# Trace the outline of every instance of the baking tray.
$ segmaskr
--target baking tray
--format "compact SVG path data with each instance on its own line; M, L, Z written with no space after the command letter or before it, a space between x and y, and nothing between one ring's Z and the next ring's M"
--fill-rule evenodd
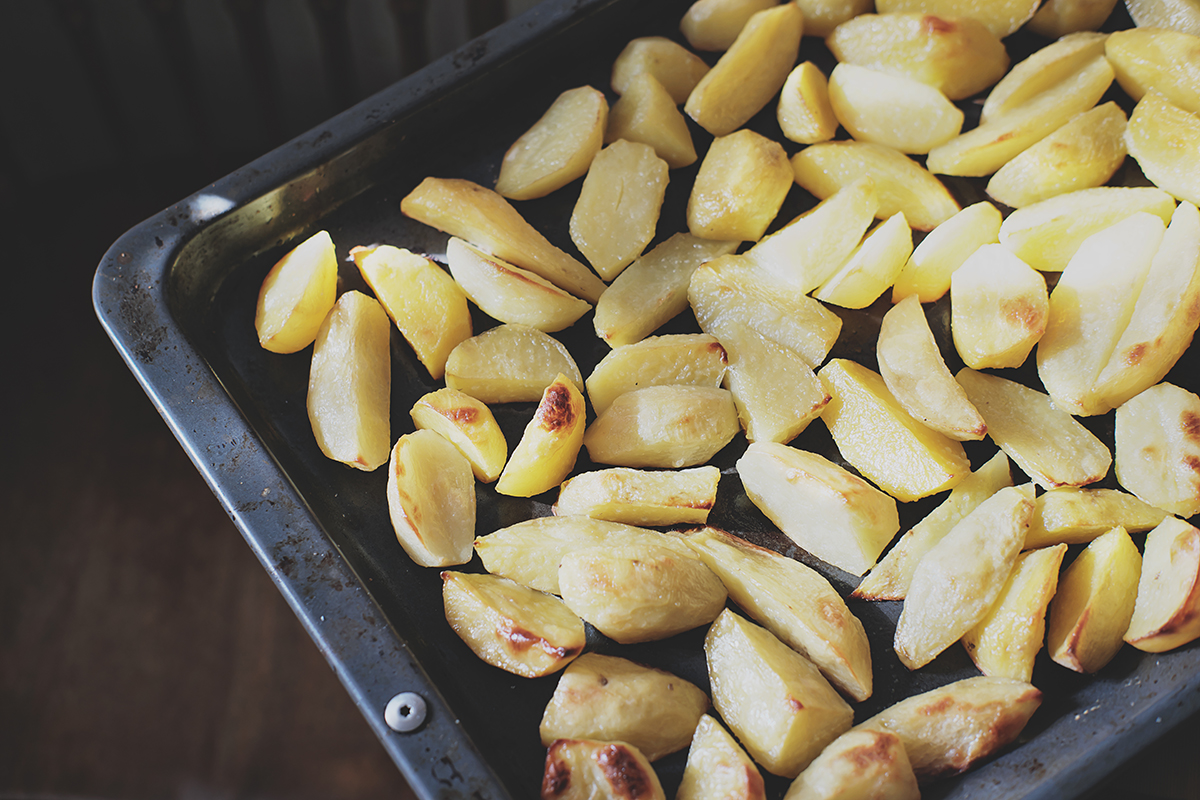
M525 680L484 664L452 633L443 618L438 570L414 567L394 540L386 508L384 468L368 475L332 463L315 446L305 411L309 351L282 357L261 350L252 329L256 292L268 269L282 254L318 228L330 231L341 257L355 244L388 243L434 254L443 252L447 237L401 216L399 202L425 176L466 178L490 186L505 148L565 89L586 83L607 90L611 62L631 37L656 34L678 38L678 21L691 0L551 0L165 210L125 234L106 252L92 288L96 312L124 359L250 545L410 784L422 798L525 798L537 795L544 755L536 727L558 677ZM1040 658L1033 679L1046 698L1016 745L968 774L925 787L926 798L1060 798L1076 796L1200 707L1200 649L1192 646L1165 655L1145 655L1127 647L1097 677L1080 676ZM899 604L850 601L872 638L876 694L856 708L856 721L907 695L977 673L960 647L952 648L923 670L910 674L890 650ZM806 561L847 594L854 579L816 561L784 539L743 495L733 465L745 444L741 436L715 457L724 474L711 522ZM707 688L700 629L653 644L619 647L590 630L588 647L659 665ZM438 387L393 331L393 436L412 429L407 411L419 396ZM578 182L544 199L517 204L525 217L560 247L575 252L566 231ZM507 498L479 487L479 534L549 511L553 497ZM873 364L873 343L886 300L862 312L842 312L846 328L833 354ZM697 166L673 171L657 238L685 229L684 206ZM429 704L424 722L414 732L396 733L384 722L384 708L400 692L415 692ZM592 332L590 314L558 337L571 347L585 376L607 349ZM511 448L533 411L533 403L495 407ZM795 444L838 458L824 426L814 423ZM655 764L671 797L686 757L680 752ZM1167 379L1196 391L1195 356L1187 355ZM794 186L778 220L788 219L816 202ZM767 110L749 123L794 152ZM963 205L984 197L977 181L948 180ZM901 506L902 523L909 526L936 505L937 498ZM1007 41L1014 62L1043 42L1018 34ZM948 309L944 300L928 309L935 330L946 343ZM800 57L830 63L821 43L806 37ZM976 467L994 452L989 445L972 445L967 450ZM1111 442L1111 416L1085 422ZM695 330L695 320L685 313L664 330ZM767 777L771 797L781 796L788 782ZM1145 183L1135 168L1127 168L1117 182ZM352 267L341 272L345 289L360 286ZM1009 376L1033 384L1037 377L1019 369ZM701 153L711 138L692 126ZM495 323L476 312L476 332ZM591 468L584 452L576 469ZM953 347L942 347L954 369ZM1119 15L1109 24L1128 27Z

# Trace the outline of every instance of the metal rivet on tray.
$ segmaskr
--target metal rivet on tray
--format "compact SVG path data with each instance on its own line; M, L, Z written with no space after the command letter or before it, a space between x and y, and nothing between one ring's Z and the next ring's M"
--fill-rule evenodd
M418 694L410 692L403 692L391 698L386 707L384 713L385 722L392 729L398 732L410 732L418 728L426 718L427 708L425 700Z

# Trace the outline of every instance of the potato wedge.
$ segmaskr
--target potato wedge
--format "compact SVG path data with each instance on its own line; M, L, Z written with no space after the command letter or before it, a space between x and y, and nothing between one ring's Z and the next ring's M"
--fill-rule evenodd
M1200 636L1200 530L1177 518L1169 518L1152 530L1146 537L1134 611L1124 638L1126 642L1145 652L1164 652L1187 644Z
M553 245L527 222L509 202L496 192L467 180L428 177L401 201L401 211L408 217L471 243L482 250L519 267L535 273L574 295L594 304L606 288L604 283L584 265Z
M483 402L451 387L424 394L409 411L416 428L432 430L450 441L469 461L476 479L484 483L494 482L499 476L507 460L508 450L505 438L490 409Z
M710 705L707 695L694 684L666 671L645 666L624 658L587 652L573 661L565 669L543 714L539 728L542 745L549 746L557 739L589 739L626 742L636 746L650 762L687 747L693 738L693 733Z
M1031 19L1041 4L1041 0L1000 0L981 4L972 0L876 0L876 10L880 13L923 13L945 18L970 17L981 23L998 39L1003 39L1015 32Z
M845 800L866 800L870 798L885 798L889 800L919 800L920 793L916 777L899 737L887 731L861 731L852 730L844 733L828 745L821 753L791 784L783 800L818 800L835 797Z
M856 701L866 700L872 694L873 682L870 649L865 630L830 583L819 573L797 560L754 545L726 532L713 528L704 528L686 535L685 541L724 583L731 599L756 622L815 664L832 684Z
M804 144L810 144L833 139L839 124L829 100L828 81L823 72L812 61L807 61L794 68L787 78L781 91L777 109L777 120L785 137L791 141Z
M632 78L624 92L610 110L605 138L607 144L621 139L651 145L659 157L673 169L687 166L697 161L697 155L687 122L665 87L651 74L643 73Z
M732 735L728 732L711 715L703 714L695 730L680 784L675 800L705 800L716 797L732 800L766 800L765 786L758 768Z
M647 36L633 39L623 49L614 61L611 76L611 87L616 94L623 95L638 76L645 74L651 75L667 90L676 106L685 102L697 84L710 69L701 58L673 40L660 36Z
M392 449L388 467L387 496L390 518L398 541L410 558L420 566L444 567L464 564L471 560L475 523L475 485L470 463L449 441L431 430L418 430L400 437Z
M712 625L705 639L705 652L714 706L756 762L769 772L786 777L795 777L835 738L851 726L853 710L830 685L812 662L790 648L768 631L725 609Z
M964 118L963 112L936 88L915 79L844 62L834 67L829 78L828 90L830 104L838 120L855 140L885 145L907 154L924 154L960 134Z
M1151 27L1172 29L1192 35L1200 36L1200 4L1195 0L1126 0L1126 6L1137 27Z
M950 288L952 274L982 245L996 243L1003 218L998 209L988 201L981 201L963 209L933 228L915 247L911 256L893 285L892 300L897 303L910 295L916 295L921 303L931 303L941 298Z
M749 129L742 129L719 137L712 142L695 179L687 206L687 223L692 235L706 239L741 241L758 241L777 214L793 182L793 174L783 146Z
M771 101L780 90L796 62L804 24L803 13L795 3L787 2L757 12L747 21L734 42L713 67L700 80L686 99L684 112L715 137L725 136L735 131Z
M902 663L912 671L925 666L983 620L1003 590L1023 545L1034 507L1034 491L1031 483L1021 487L1004 487L980 504L920 559L913 574L895 632L894 648Z
M496 493L509 496L530 497L545 492L559 485L573 469L583 440L586 422L586 410L583 397L573 381L560 373L544 391L538 406L503 470L495 486Z
M1099 56L1104 54L1106 34L1094 33L1080 33L1052 42L1013 66L988 93L980 113L981 122L988 122L1004 115L1069 79Z
M566 375L576 387L584 383L579 369L570 353L558 340L532 327L516 324L504 324L483 332L463 342L452 351L447 361L445 378L447 387L459 390L485 403L538 402L545 390L559 374Z
M731 47L739 34L754 13L770 8L778 4L779 0L696 0L685 13L680 23L680 29L688 43L693 49L705 51L723 51Z
M1106 445L1068 413L1056 407L1048 395L997 375L979 372L966 368L957 373L956 378L984 419L992 439L1036 484L1047 490L1060 486L1083 486L1103 479L1112 463L1112 455Z
M1140 393L1117 409L1115 417L1115 473L1120 485L1149 504L1185 518L1200 514L1200 397L1174 384L1163 382Z
M1087 543L1118 525L1133 533L1145 532L1155 527L1168 516L1168 512L1150 505L1131 494L1114 489L1100 488L1059 487L1043 493L1037 498L1033 520L1027 533L1025 547L1029 549L1042 548L1062 543L1069 544Z
M829 36L837 26L859 15L872 11L874 6L873 0L793 0L803 11L805 22L805 35L824 38Z
M510 146L502 161L494 189L498 194L511 200L527 200L542 197L585 175L593 159L601 148L607 123L608 104L603 92L589 86L581 86L566 91L559 95L539 120Z
M445 616L452 629L483 661L513 674L529 678L541 677L562 669L582 652L586 641L585 628L582 621L557 598L534 590L507 579L485 574L442 571Z
M727 353L716 337L707 333L652 336L635 343L615 347L598 363L586 380L587 395L596 413L602 414L618 396L634 389L662 385L691 385L720 387L728 362Z
M913 252L912 231L902 211L897 212L867 234L863 241L835 273L813 292L813 297L826 303L844 308L863 309L870 305L891 287Z
M1194 146L1200 135L1200 114L1189 112L1168 101L1154 90L1141 97L1131 115L1124 139L1129 153L1150 181L1176 198L1200 205L1200 154Z
M561 484L558 497L553 509L557 515L582 515L640 526L666 526L678 524L704 524L715 502L720 472L715 466L708 465L680 471L651 471L617 468L589 471L568 479Z
M1120 650L1134 610L1142 561L1139 551L1123 528L1115 527L1091 542L1066 569L1060 578L1057 592L1050 605L1047 647L1053 661L1077 672L1093 673L1105 666Z
M651 386L622 394L588 427L583 442L593 462L636 468L677 468L704 464L729 443L740 430L736 407L730 392L720 388L693 386Z
M549 747L546 758L540 796L544 800L593 800L598 797L615 798L635 796L642 800L667 800L656 773L648 760L635 746L621 742L568 739L554 741Z
M899 736L919 781L961 773L1016 740L1030 718L1042 702L1042 692L1029 683L1005 678L979 676L960 680L902 700L852 729L889 731Z
M1080 32L1097 31L1109 17L1117 4L1117 0L1045 0L1026 26L1029 31L1050 38L1055 39Z
M951 330L955 348L965 364L974 369L1018 367L1023 363L1044 335L1049 318L1049 298L1044 277L1000 244L981 245L951 276L950 288L952 321Z
M723 582L695 555L682 556L674 550L656 545L641 543L579 549L563 554L559 567L558 581L563 601L570 609L614 641L624 644L661 640L712 622L724 608L727 594Z
M756 442L749 445L736 466L748 497L782 532L811 554L853 575L861 575L871 567L899 529L896 501L861 478L817 454L771 442Z
M391 375L390 337L391 323L382 307L373 297L351 290L339 298L320 327L313 346L306 401L308 417L318 446L327 457L360 470L372 471L386 462L391 448L390 427L390 397Z
M1200 113L1200 36L1169 29L1140 27L1116 32L1105 41L1105 53L1114 68L1117 82L1134 101L1138 101L1149 91L1156 91L1173 104L1193 114Z
M269 351L283 354L298 352L314 342L322 325L337 299L337 263L335 247L329 234L320 230L292 249L271 268L260 287L255 314L255 325L261 347Z

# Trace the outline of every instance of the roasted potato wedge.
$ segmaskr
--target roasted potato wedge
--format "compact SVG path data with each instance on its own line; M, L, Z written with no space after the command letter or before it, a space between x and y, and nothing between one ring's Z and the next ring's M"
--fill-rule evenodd
M680 23L680 29L688 43L693 49L705 51L724 51L730 47L753 14L777 5L780 0L696 0L685 13Z
M1126 492L1104 488L1080 488L1067 486L1046 491L1037 498L1033 519L1024 544L1027 549L1043 548L1061 543L1078 544L1089 542L1117 525L1132 533L1144 532L1156 527L1169 513L1151 505Z
M499 476L507 460L507 442L491 410L481 401L455 389L445 388L423 395L411 409L410 414L416 428L432 430L450 441L470 462L474 476L483 483L493 483Z
M1136 648L1148 652L1164 652L1187 644L1200 636L1200 530L1177 518L1168 518L1147 534L1134 610L1124 640Z
M508 149L502 161L495 187L497 194L512 200L527 200L542 197L585 175L593 159L600 150L607 124L608 104L603 92L589 86L581 86L566 91L559 95L541 118Z
M897 212L867 234L861 243L844 263L813 293L813 297L826 303L844 308L863 309L875 302L885 291L891 287L913 252L912 231L902 211Z
M584 436L586 421L585 400L576 385L566 375L560 374L544 391L538 406L495 485L496 493L509 496L530 497L545 492L559 485L574 467Z
M716 387L721 385L728 361L725 350L716 337L707 333L652 336L635 343L614 347L596 366L585 382L588 396L597 415L603 413L619 395L634 389L661 385L692 385Z
M1098 33L1080 33L1052 42L1012 67L989 92L982 107L980 116L981 122L988 122L1008 113L1067 80L1104 53L1106 35Z
M917 781L901 740L897 735L886 731L851 730L844 733L828 745L821 754L792 782L783 800L819 800L836 797L842 800L919 800L920 793Z
M952 275L980 246L999 242L998 235L1003 218L999 210L988 201L980 201L965 208L934 227L916 246L892 288L892 299L895 304L910 295L916 295L921 303L931 303L941 298L950 288Z
M612 90L622 96L639 76L645 74L651 75L667 90L676 106L685 102L697 84L710 69L701 58L673 40L660 36L646 36L631 40L614 60L611 77Z
M544 332L528 326L516 324L503 324L468 339L456 346L447 359L445 378L447 387L459 390L485 403L538 402L545 390L559 374L566 375L577 387L583 383L579 368L565 346Z
M728 732L711 715L703 714L695 730L680 784L675 800L705 800L716 797L732 800L765 800L765 785L758 768L732 735Z
M715 466L707 465L686 470L654 471L615 468L585 472L562 482L554 509L556 515L582 515L640 526L666 526L678 524L704 524L715 501L721 472Z
M1137 27L1151 27L1172 29L1200 37L1200 4L1195 0L1125 0L1125 4Z
M876 10L880 13L923 13L945 18L970 17L981 23L998 39L1006 38L1020 28L1033 17L1042 0L1000 0L981 4L972 0L876 0Z
M400 437L392 449L388 465L387 498L390 518L398 541L410 558L420 566L443 567L464 564L471 560L476 514L475 484L470 463L449 441L431 430L418 430Z
M1096 31L1108 19L1117 4L1117 0L1045 0L1027 24L1027 29L1042 36L1054 39L1081 32Z
M1173 104L1194 114L1200 113L1200 36L1162 28L1138 27L1113 33L1105 42L1105 54L1114 67L1117 82L1134 101L1138 101L1150 90L1156 91Z
M805 21L805 35L824 38L829 36L837 26L857 16L872 11L874 4L873 0L791 0L802 9Z
M832 139L836 133L839 124L829 99L828 80L822 71L811 61L807 61L794 68L787 78L781 91L777 109L777 120L785 137L791 141L803 144L811 144Z
M329 233L320 230L292 249L271 268L261 285L256 306L255 325L260 344L263 348L275 353L295 353L314 342L322 325L337 300L337 261L335 248Z
M697 161L697 155L687 122L667 90L652 74L644 73L632 78L624 92L610 110L605 138L607 144L621 139L651 145L659 157L673 169L687 166Z
M543 800L595 800L599 798L611 798L617 800L634 796L642 800L667 800L656 773L648 760L635 746L626 743L590 740L560 739L548 746L540 795Z
M737 241L758 241L777 214L793 182L793 174L783 146L749 129L741 129L727 135L719 136L712 142L696 176L687 205L687 222L692 235L706 239Z
M1200 397L1174 384L1163 382L1140 393L1117 409L1115 417L1115 473L1120 485L1149 504L1185 518L1200 514Z
M963 112L936 88L912 78L844 62L834 67L829 78L828 87L829 101L837 119L855 140L885 145L907 154L924 154L960 134L964 119Z
M1187 111L1172 103L1156 92L1150 90L1136 105L1131 115L1125 135L1125 143L1129 154L1137 163L1143 173L1150 181L1176 198L1200 205L1200 152L1193 146L1200 138L1200 114Z
M736 407L730 391L719 388L692 386L652 386L625 393L619 397L587 427L583 443L594 462L636 468L679 468L703 464L729 443L740 430Z
M999 243L981 246L952 273L950 283L951 309L951 331L955 349L966 365L974 369L1019 367L1024 362L1045 333L1049 314L1049 298L1045 278Z

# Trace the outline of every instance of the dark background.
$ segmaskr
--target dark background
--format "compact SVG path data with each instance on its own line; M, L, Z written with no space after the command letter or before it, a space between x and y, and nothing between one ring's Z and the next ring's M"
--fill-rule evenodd
M535 0L6 0L0 6L0 229L7 286L1 395L8 434L3 454L0 571L0 798L404 798L412 794L336 678L106 338L91 308L91 279L107 247L130 227L533 4ZM1200 785L1194 752L1200 736L1200 719L1193 719L1118 771L1093 797L1198 798Z

